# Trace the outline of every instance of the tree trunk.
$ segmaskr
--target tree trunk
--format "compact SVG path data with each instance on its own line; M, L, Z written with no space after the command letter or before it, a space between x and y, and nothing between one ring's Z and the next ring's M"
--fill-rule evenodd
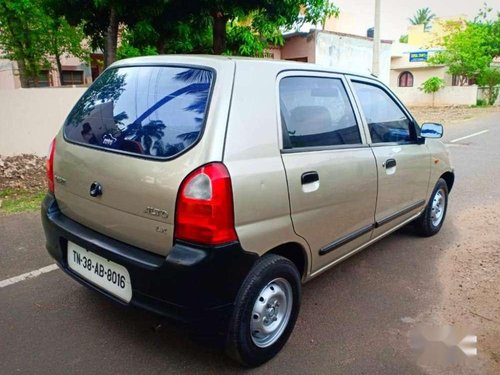
M116 10L113 6L110 10L109 21L107 29L104 36L105 39L104 44L104 66L105 68L112 64L116 59L117 44L118 34L118 26L119 24Z
M59 77L60 82L60 86L63 86L63 77L62 66L60 58L61 57L57 54L55 54L56 63Z
M27 88L28 86L28 81L29 79L26 74L25 64L23 60L21 60L21 59L17 61L17 63L21 85L22 88Z
M163 55L161 54L165 54L165 39L162 38L164 37L160 37L161 39L157 42L157 46L156 46L158 54Z
M220 11L217 11L212 14L213 20L213 54L219 55L223 53L226 49L226 25L229 17Z

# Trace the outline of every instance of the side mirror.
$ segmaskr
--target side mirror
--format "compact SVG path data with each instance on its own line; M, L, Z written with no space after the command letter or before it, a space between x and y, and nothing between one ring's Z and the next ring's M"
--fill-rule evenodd
M441 138L443 135L443 127L441 124L435 123L423 123L421 128L420 135L421 137L428 138Z

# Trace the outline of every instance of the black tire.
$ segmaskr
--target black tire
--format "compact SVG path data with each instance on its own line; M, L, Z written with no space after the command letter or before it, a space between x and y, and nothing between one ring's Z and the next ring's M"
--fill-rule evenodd
M237 295L234 310L230 322L226 340L226 352L229 356L245 366L254 367L261 365L275 356L284 346L292 332L300 309L301 291L301 284L300 275L294 264L289 260L281 256L270 254L259 259L246 277ZM285 279L289 284L293 298L291 304L291 310L287 323L282 325L283 329L272 344L266 347L260 347L255 344L251 329L251 320L256 317L252 313L257 300L262 298L261 292L275 284L269 284L274 280L280 280Z
M448 202L448 187L444 179L440 178L436 184L425 210L421 215L415 222L416 227L419 234L424 237L428 237L437 234L440 230L444 222L447 210ZM433 203L438 193L441 194L443 200L444 206L441 210L442 212L439 222L435 222L437 221L433 218Z

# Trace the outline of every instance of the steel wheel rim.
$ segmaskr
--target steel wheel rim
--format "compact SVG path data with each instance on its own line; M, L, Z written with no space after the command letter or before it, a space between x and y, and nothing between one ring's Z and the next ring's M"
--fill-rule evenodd
M439 189L434 196L432 201L431 210L431 221L434 227L437 227L441 222L444 216L446 205L446 198L445 193L443 189Z
M252 310L250 328L250 332L253 343L258 347L263 348L271 346L280 338L288 324L291 315L293 300L292 288L290 283L284 278L276 278L267 284L260 292L257 297Z

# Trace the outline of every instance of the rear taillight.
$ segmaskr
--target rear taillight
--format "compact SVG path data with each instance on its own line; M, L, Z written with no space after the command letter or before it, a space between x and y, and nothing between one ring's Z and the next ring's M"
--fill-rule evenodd
M177 199L175 229L175 238L191 242L209 245L218 245L238 240L234 227L233 199L230 176L225 166L221 163L210 163L194 171L182 182Z
M56 139L54 138L50 144L49 149L49 153L48 153L46 169L47 174L48 188L50 192L54 193L54 168L53 166L54 162L54 158Z

